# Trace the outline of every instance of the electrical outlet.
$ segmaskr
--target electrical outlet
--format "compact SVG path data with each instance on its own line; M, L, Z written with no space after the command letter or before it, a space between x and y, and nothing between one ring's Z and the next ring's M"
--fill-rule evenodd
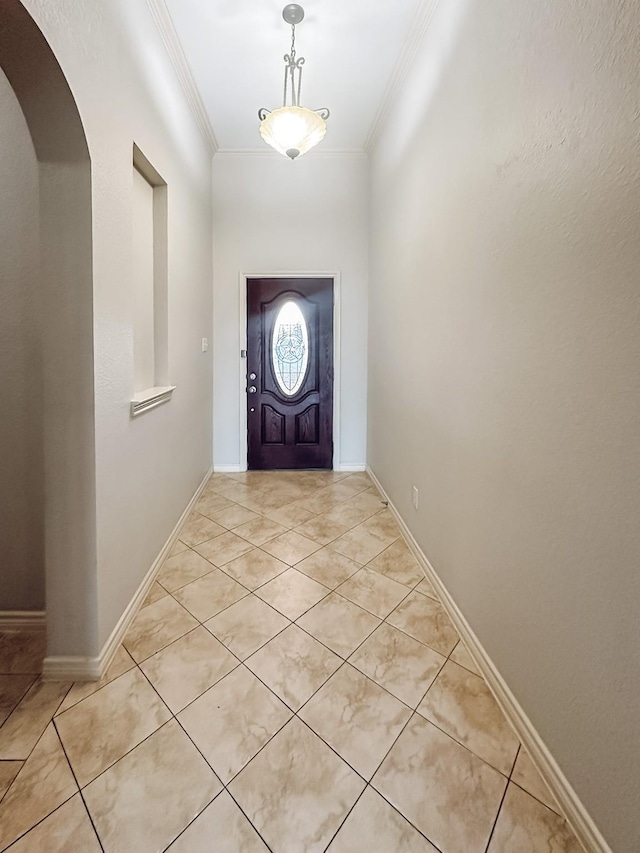
M202 338L202 352L207 352L208 350L208 338Z
M418 510L419 502L419 492L417 487L414 484L412 487L412 503L415 510Z

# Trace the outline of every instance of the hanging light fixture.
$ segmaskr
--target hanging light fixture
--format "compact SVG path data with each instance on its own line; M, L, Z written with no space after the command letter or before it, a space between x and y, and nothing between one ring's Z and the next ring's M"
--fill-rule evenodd
M283 8L282 18L292 27L291 52L284 55L285 69L283 106L273 111L262 108L257 112L261 122L260 131L262 138L275 149L292 160L303 154L321 141L326 131L325 121L329 116L329 110L325 108L313 110L300 106L302 67L305 62L304 57L296 57L295 40L295 27L304 19L304 9L296 4L289 4Z

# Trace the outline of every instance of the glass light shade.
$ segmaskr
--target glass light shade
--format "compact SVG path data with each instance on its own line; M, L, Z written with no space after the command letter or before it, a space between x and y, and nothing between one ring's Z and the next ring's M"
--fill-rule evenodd
M263 139L276 150L282 154L292 159L303 154L321 141L326 132L326 125L324 119L315 112L307 108L292 106L287 106L275 110L267 115L260 124L260 132Z

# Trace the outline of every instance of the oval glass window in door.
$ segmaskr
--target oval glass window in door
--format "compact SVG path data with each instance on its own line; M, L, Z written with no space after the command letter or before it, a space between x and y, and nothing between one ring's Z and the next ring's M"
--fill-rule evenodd
M308 364L308 331L306 322L298 305L290 299L281 308L276 319L273 332L272 355L273 371L281 391L287 396L294 396L300 388L305 378Z

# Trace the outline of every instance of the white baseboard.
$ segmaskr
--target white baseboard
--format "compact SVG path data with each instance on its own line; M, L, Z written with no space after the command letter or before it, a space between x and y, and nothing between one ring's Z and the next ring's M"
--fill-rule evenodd
M46 630L46 613L43 611L0 611L0 632Z
M386 493L373 471L367 465L367 471L375 485L385 499L409 547L413 553L426 577L430 581L474 662L478 668L502 711L526 750L535 766L550 790L579 841L588 853L613 853L602 835L525 712L516 699L455 602Z
M51 656L44 659L42 681L98 681L108 666L110 661L103 667L101 657L63 656Z
M178 538L181 529L205 487L212 472L210 468L172 531L172 532L129 603L97 657L65 656L55 656L44 658L42 678L46 681L70 680L77 681L98 681L108 668L114 656L153 583L160 568Z
M333 470L340 472L347 472L349 473L362 472L366 471L366 463L339 463ZM246 472L246 466L242 466L238 464L230 465L216 465L212 468L214 473L239 473Z

